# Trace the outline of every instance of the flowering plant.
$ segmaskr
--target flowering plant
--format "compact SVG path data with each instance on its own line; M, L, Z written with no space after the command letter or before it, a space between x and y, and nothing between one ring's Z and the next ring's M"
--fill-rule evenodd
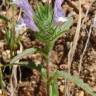
M16 1L14 0L14 3L24 11L23 17L21 18L20 18L19 22L20 22L26 25L26 27L30 28L31 30L35 32L36 36L36 38L37 38L41 41L46 44L46 47L45 49L42 50L46 50L47 47L48 52L50 48L50 47L54 45L53 42L55 42L63 33L64 35L64 32L68 30L72 24L72 20L71 16L70 18L65 17L65 15L61 6L61 5L63 2L63 0L57 0L55 1L54 10L52 9L51 5L47 4L43 5L40 3L37 7L37 11L36 9L35 13L28 2L28 0L20 0L22 1L16 0Z
M56 41L59 37L63 36L64 32L68 31L69 30L71 26L73 21L71 17L65 17L65 15L62 8L62 4L64 0L55 0L54 9L50 4L46 3L46 4L39 3L36 10L34 11L28 1L29 0L13 0L13 4L15 4L17 8L18 6L23 12L23 17L22 15L19 19L19 21L11 23L7 19L7 18L0 16L1 19L2 17L5 21L5 19L9 22L8 25L8 30L6 31L6 35L7 43L11 52L11 57L10 64L6 65L9 66L13 66L12 69L12 74L10 82L9 90L10 96L15 96L16 91L17 87L17 81L16 79L17 73L16 69L18 64L19 65L26 65L32 68L34 68L40 71L42 79L43 79L46 85L47 91L47 96L59 96L57 81L58 77L64 77L64 79L69 80L76 84L79 87L83 89L88 93L93 96L96 96L96 95L91 88L80 79L79 78L75 76L71 76L70 74L63 71L61 71L57 69L52 70L52 69L54 65L52 64L51 57L52 51ZM16 36L16 34L19 34L23 28L27 29L26 28L30 29L34 32L37 39L43 43L44 43L44 47L42 48L32 48L26 49L20 53L18 55L17 52L17 45L19 45L18 41L19 42L20 42L18 39L19 35ZM30 64L29 60L28 62L24 62L18 61L23 58L22 57L26 56L30 54L33 54L38 51L41 53L46 61L46 64L44 64L48 66L43 66L42 64L38 65L38 66L32 62ZM0 81L3 81L2 78L2 76L0 76ZM4 86L3 82L1 82L3 84ZM1 68L0 71L1 72Z
M26 27L31 29L31 30L35 32L35 34L36 38L45 44L44 48L39 49L39 52L45 57L47 65L46 68L43 66L40 67L40 72L42 77L46 84L47 90L47 96L59 96L57 81L58 76L59 77L63 77L67 80L69 80L73 82L78 86L85 90L88 93L94 96L96 96L95 95L89 86L82 81L82 80L77 77L72 76L69 74L63 71L55 70L50 70L51 67L53 67L52 63L50 59L51 59L51 55L52 53L53 47L56 41L59 37L63 36L64 32L68 31L70 28L72 24L73 20L71 17L65 17L65 15L62 8L62 4L64 0L55 0L54 9L52 9L52 6L46 3L47 4L41 4L43 3L38 4L37 9L36 8L35 13L28 2L28 0L14 0L14 3L24 11L23 17L21 18L20 19L20 24L22 24L26 25ZM23 53L19 55L15 57L14 57L11 63L15 62L18 58L18 56L21 57L25 54ZM90 92L87 90L88 88L90 91ZM30 50L33 52L31 48ZM28 51L30 52L29 49ZM82 83L82 87L81 85Z
M33 19L33 18L36 14L35 13L28 2L28 0L13 0L13 4L14 3L24 11L24 14L21 22L27 24L25 25L34 31L39 31L38 27L35 23ZM53 22L57 23L62 22L64 22L68 20L69 19L65 17L65 15L61 6L63 2L63 0L57 0L55 1L54 10L43 10L47 12L48 11L54 11L54 12L53 21ZM52 16L53 14L51 14L48 12L50 16ZM40 18L45 19L43 17ZM43 15L41 12L40 14ZM38 11L40 11L39 8ZM38 15L39 17L39 13ZM46 13L45 15L47 15ZM52 18L49 18L51 19L52 19ZM42 7L43 9L43 6Z

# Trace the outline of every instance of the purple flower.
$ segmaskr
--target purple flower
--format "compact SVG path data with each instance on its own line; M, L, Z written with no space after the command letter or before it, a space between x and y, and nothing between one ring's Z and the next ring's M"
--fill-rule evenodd
M28 28L32 29L34 31L39 31L39 30L36 25L35 22L34 22L32 17L34 16L34 12L32 8L31 7L31 6L28 1L29 0L13 0L13 4L14 3L24 11L24 14L22 20L23 18L24 22Z
M55 0L54 11L54 21L58 23L59 22L63 22L67 21L67 18L66 18L61 5L62 5L63 1L64 0Z
M39 31L39 30L36 25L32 18L29 18L25 13L23 17L24 23L27 25L25 26L33 30L34 31Z

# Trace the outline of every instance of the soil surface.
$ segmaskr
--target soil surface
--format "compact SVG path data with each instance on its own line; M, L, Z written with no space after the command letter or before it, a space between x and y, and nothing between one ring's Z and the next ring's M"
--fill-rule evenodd
M52 61L55 67L60 70L65 70L63 71L69 72L73 75L79 76L81 78L92 87L95 93L96 91L96 24L96 20L93 19L96 18L96 1L93 2L93 0L81 0L82 18L82 22L78 40L77 45L74 56L73 55L73 60L70 66L68 64L68 56L74 37L76 33L77 24L79 16L79 0L65 0L65 1L62 6L64 10L66 16L72 16L74 20L73 24L68 32L65 32L63 36L56 41L53 51L52 56ZM42 81L40 74L36 69L32 70L28 68L24 67L21 67L21 71L22 77L20 82L18 82L18 96L46 96L47 91L45 86L44 81ZM71 82L69 85L66 85L66 81L62 78L58 78L58 84L59 96L66 96L70 93L71 95L69 96L90 96ZM6 25L6 22L0 20L0 63L6 64L9 60L10 57L9 54L10 53L8 48L7 47L5 38L5 34L3 29ZM30 48L34 46L42 47L43 45L42 43L35 39L34 35L33 33L29 31L25 36L23 40L22 41L22 45L24 49ZM33 60L37 63L44 62L43 57L38 53L35 54L24 58L24 60ZM13 14L10 12L10 15L8 12L12 10L10 8L10 6L5 6L0 0L0 14L6 14L11 16ZM6 82L8 82L7 80L9 77L10 73L7 68L6 70L5 68L5 73L7 73L4 78ZM35 10L35 4L39 2L34 0L30 0L30 4L32 4ZM69 88L68 93L67 91L67 87ZM89 11L88 12L88 13L85 12ZM0 95L0 96L4 96L2 95ZM93 26L92 28L90 27ZM91 33L90 31L91 29Z

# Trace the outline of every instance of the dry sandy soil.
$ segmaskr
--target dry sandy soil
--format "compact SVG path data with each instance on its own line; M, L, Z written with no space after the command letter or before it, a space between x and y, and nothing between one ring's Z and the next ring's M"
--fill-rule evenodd
M69 32L65 32L64 36L63 36L56 41L56 43L54 47L52 57L52 61L56 68L57 68L60 70L71 71L69 72L73 75L81 76L79 77L81 78L93 88L94 92L96 92L96 25L93 27L92 28L94 18L96 18L96 1L93 2L93 0L81 0L81 17L82 19L80 31L78 33L78 30L80 26L77 28L78 24L78 19L80 19L80 15L79 12L80 8L78 7L79 5L79 0L65 0L64 4L62 6L67 17L68 16L72 16L74 20L73 24ZM22 79L20 84L18 84L18 96L46 96L46 89L43 82L40 77L40 73L36 70L30 70L27 68L21 68L22 74ZM5 33L1 31L4 28L5 24L1 19L0 22L0 63L6 64L7 61L8 63L8 56L5 55L8 54L8 49L5 42ZM23 41L22 39L22 44L24 48L25 49L30 48L33 46L41 46L43 45L39 42L33 37L31 32L28 32L25 37ZM90 96L84 92L84 91L73 84L70 83L68 87L71 94L70 96ZM60 95L58 96L66 96L63 94L68 93L66 89L65 80L61 78L58 78L58 88ZM11 9L4 5L0 5L1 13L4 14L7 12L11 11ZM43 59L41 55L39 53L34 55L34 59L37 62L42 62ZM30 2L33 6L35 9L35 4L38 2L34 0L30 0ZM69 52L71 48L72 50L71 54L73 54L73 57L70 58L70 56ZM30 56L26 58L29 60L33 59L33 57ZM5 77L5 80L9 79L8 78L7 74ZM11 13L9 14L8 12L8 15L11 15ZM73 48L72 45L72 41L73 43ZM71 60L68 59L72 59L72 63ZM75 47L75 52L74 50ZM76 47L75 45L76 43Z

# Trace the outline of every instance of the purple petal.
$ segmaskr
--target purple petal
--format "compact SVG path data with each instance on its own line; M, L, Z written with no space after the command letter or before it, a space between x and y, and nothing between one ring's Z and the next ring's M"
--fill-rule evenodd
M24 11L24 13L25 13L30 17L32 17L34 13L33 9L32 9L30 4L29 4L28 0L13 0L14 3Z
M35 23L36 22L34 22L32 17L34 16L34 12L32 8L31 7L31 6L28 1L29 0L14 0L13 3L14 1L16 5L22 9L23 9L24 13L23 18L21 18L25 21L24 22L28 28L32 29L34 31L39 31Z
M63 1L64 0L55 0L54 11L54 21L58 23L59 22L63 22L67 21L67 18L66 18L61 5L62 5Z
M28 28L32 29L34 31L39 31L39 30L36 25L32 18L30 18L25 14L23 17L24 22Z

